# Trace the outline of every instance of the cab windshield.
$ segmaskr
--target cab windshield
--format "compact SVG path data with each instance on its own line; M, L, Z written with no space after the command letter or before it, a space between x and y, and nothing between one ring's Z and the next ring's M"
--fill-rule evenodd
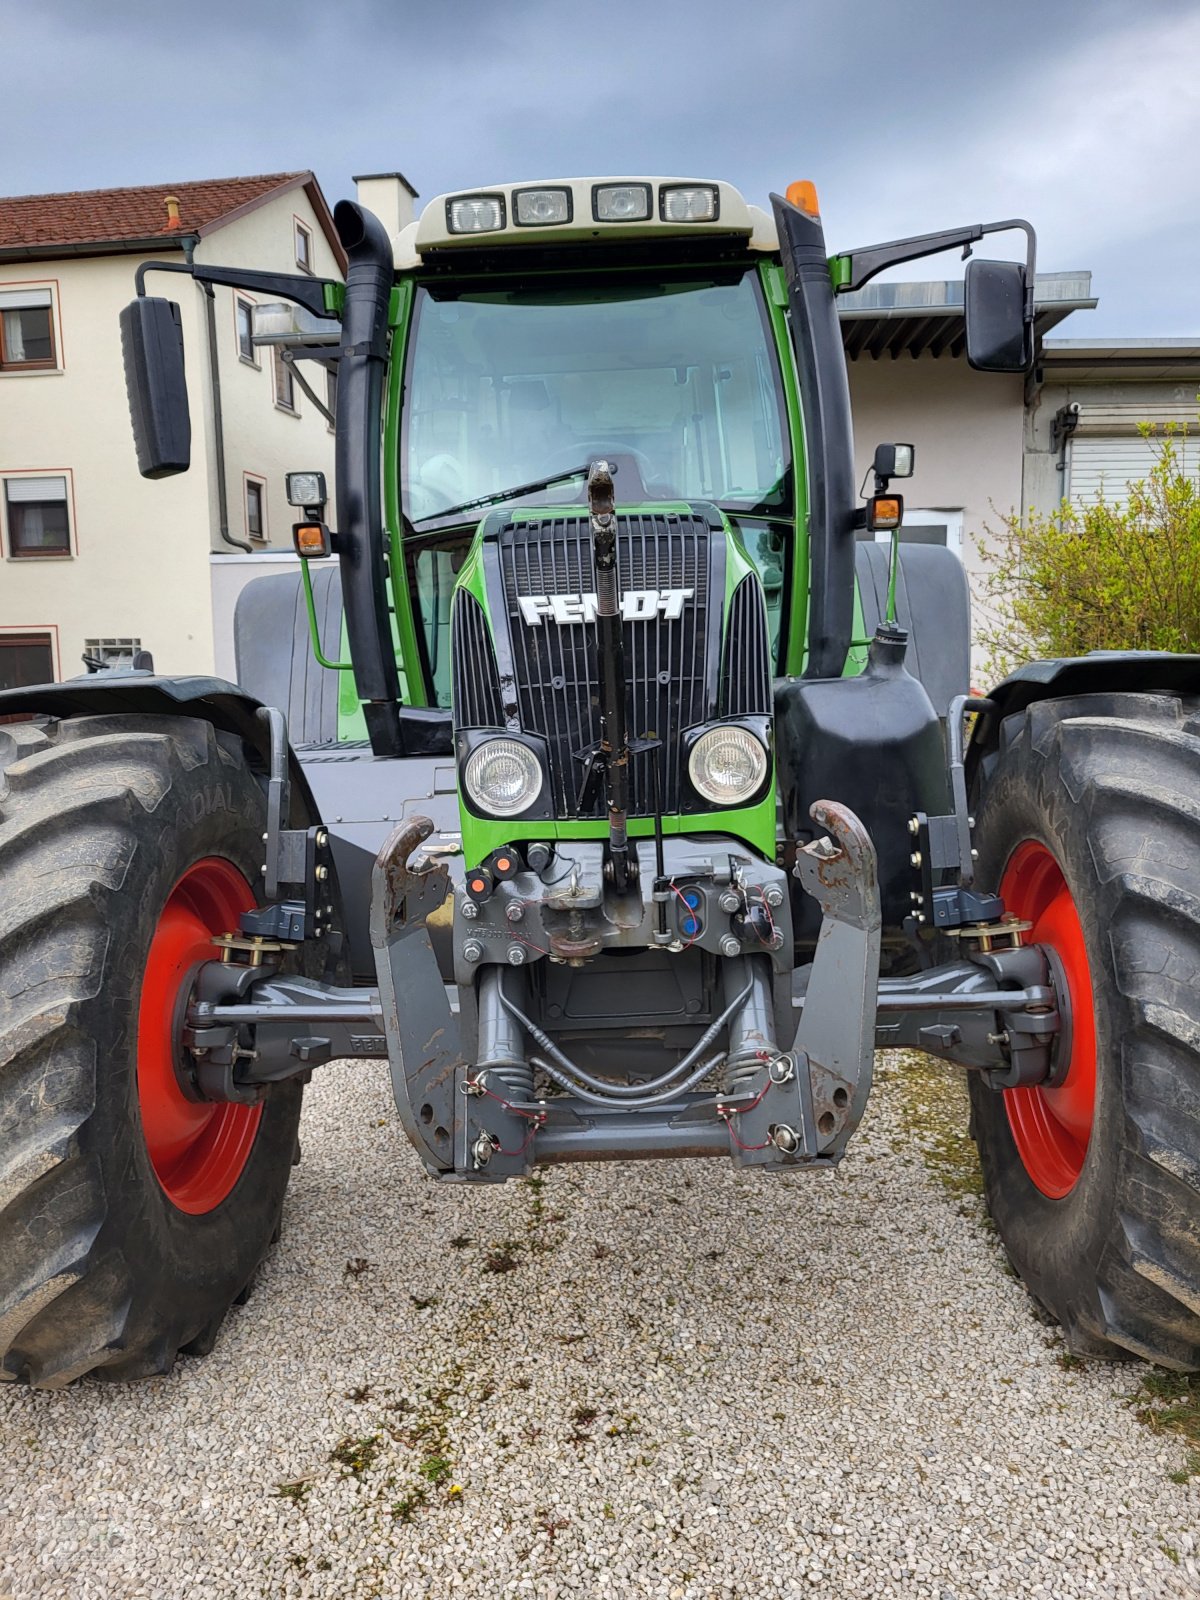
M617 503L710 500L732 514L789 517L791 510L791 454L777 363L757 275L752 269L708 272L691 268L685 278L669 276L544 281L470 290L432 283L418 287L406 388L402 457L403 508L411 526L434 525L471 501L549 505L581 502L584 479L510 496L507 492L606 456L615 462ZM485 506L459 518L474 523Z

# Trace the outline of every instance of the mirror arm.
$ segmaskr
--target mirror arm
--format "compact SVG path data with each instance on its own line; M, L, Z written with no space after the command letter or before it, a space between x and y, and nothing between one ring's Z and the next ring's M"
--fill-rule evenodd
M296 352L289 347L281 347L281 358L287 366L295 381L320 415L324 417L330 427L335 426L335 418L333 413L319 397L297 366Z
M1031 224L1022 219L1010 219L987 224L979 224L917 236L845 252L838 259L846 264L845 276L835 285L835 293L841 294L859 289L886 268L962 246L965 255L970 253L970 247L988 234L1017 229L1025 232L1027 240L1026 268L1027 272L1027 319L1032 317L1036 248L1036 236Z
M315 278L302 274L269 273L192 263L155 261L140 263L135 274L136 293L140 298L145 296L145 274L150 271L183 273L206 285L217 284L286 298L300 305L316 316L337 321L338 313L328 308L325 291L338 286L331 281Z

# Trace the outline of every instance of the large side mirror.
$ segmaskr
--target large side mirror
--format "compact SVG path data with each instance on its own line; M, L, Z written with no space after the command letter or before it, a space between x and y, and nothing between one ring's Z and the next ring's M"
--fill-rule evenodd
M965 301L966 349L968 364L975 370L994 372L1023 372L1028 368L1031 354L1031 328L1026 319L1027 268L1019 262L972 259L966 268L964 297Z
M125 376L139 470L143 477L155 479L186 471L190 464L191 429L185 375L183 338L179 305L165 299L140 296L121 311L120 322Z

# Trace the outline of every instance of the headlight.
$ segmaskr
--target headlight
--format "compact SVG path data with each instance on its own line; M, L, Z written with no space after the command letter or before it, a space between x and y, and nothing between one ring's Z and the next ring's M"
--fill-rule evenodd
M493 738L477 746L466 761L464 784L470 801L477 810L502 817L514 816L526 810L538 798L543 782L541 765L533 751L526 745L512 739Z
M707 730L693 745L689 758L688 769L691 782L698 793L713 804L727 806L743 803L760 789L767 775L768 765L767 752L758 738L746 729L735 724Z

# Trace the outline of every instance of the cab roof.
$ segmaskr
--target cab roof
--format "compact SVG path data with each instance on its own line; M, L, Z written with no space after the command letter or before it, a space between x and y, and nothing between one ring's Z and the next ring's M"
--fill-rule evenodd
M438 195L427 204L420 217L402 230L393 240L396 269L412 269L429 256L480 247L580 245L625 239L650 240L688 239L697 237L742 238L750 251L774 251L779 247L773 216L748 203L732 185L712 179L634 175L601 177L556 178L492 184ZM712 195L694 220L677 220L682 190ZM607 192L625 191L644 214L630 218L610 214ZM465 211L488 226L456 231ZM539 199L555 220L529 221Z

